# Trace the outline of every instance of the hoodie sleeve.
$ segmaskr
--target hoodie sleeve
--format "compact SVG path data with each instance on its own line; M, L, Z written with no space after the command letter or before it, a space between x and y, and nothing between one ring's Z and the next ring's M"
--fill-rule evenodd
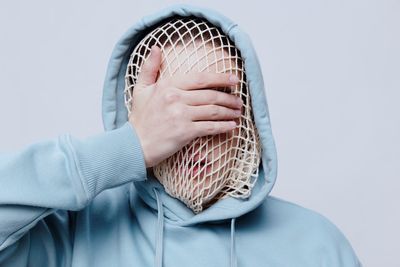
M106 189L118 186L128 182L145 180L147 173L142 148L138 137L134 129L128 121L122 127L80 140L74 138L68 134L62 135L55 139L33 144L17 152L0 154L0 264L2 258L7 252L3 250L16 242L45 217L59 210L77 211L87 206L96 195ZM57 221L64 221L64 225L68 225L68 213L60 211L57 216L65 215ZM67 231L65 227L51 226L62 231Z

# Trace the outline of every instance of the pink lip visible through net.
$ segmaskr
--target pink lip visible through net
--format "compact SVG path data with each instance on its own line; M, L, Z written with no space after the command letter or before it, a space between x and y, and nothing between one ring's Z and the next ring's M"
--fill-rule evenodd
M167 193L183 202L197 214L216 201L228 196L239 198L248 198L258 176L258 167L260 162L261 148L258 132L254 122L251 104L251 100L242 59L239 51L228 37L219 29L205 20L195 17L176 17L159 25L142 39L135 47L130 57L125 76L125 105L130 115L133 99L133 89L142 65L149 55L152 44L156 45L162 49L162 62L158 79L171 76L175 73L185 73L195 71L203 72L204 71L236 74L240 79L238 85L227 88L212 88L240 96L243 100L242 115L238 120L239 124L235 129L227 133L197 138L192 141L170 157L153 167L154 174L162 183Z

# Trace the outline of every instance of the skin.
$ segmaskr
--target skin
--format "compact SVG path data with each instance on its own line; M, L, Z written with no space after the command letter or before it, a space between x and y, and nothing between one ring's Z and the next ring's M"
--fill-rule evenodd
M171 158L169 162L169 168L173 168L189 180L190 190L201 191L205 186L204 195L209 195L209 201L219 192L225 184L224 180L218 179L222 173L232 169L236 153L236 149L231 149L225 154L230 147L237 147L239 132L239 126L229 131L213 135L198 137L192 140L175 154ZM207 46L197 50L197 53L193 53L195 48L192 46L187 46L185 51L179 44L175 49L166 46L160 70L160 78L173 76L180 72L194 70L204 72L216 72L235 73L235 62L229 59L228 53L223 50L218 50L212 54L212 48ZM230 85L224 88L209 88L209 90L220 91L229 89L233 95L240 90L239 83L235 85ZM181 161L185 158L184 154L195 156L194 161L185 162ZM195 164L200 159L205 159L207 166ZM234 118L235 122L239 125L239 118ZM239 71L237 74L240 80L242 75ZM182 51L177 56L175 51ZM237 110L239 114L242 114L241 110ZM213 162L212 166L207 163ZM221 171L217 170L222 167ZM214 108L210 105L209 108ZM218 110L213 111L218 113Z
M159 48L153 46L149 57L143 65L133 92L132 110L128 119L135 131L140 141L143 152L144 159L147 169L154 166L178 151L192 140L198 137L228 132L236 127L235 119L240 116L233 111L241 108L242 102L239 97L214 90L210 90L206 88L227 87L235 85L239 82L233 76L225 73L201 72L193 72L157 79L161 64L162 54Z

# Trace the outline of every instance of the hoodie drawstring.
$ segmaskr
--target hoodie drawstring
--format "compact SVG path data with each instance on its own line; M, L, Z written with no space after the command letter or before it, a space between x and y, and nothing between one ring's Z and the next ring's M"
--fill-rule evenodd
M156 197L158 213L157 220L156 243L155 241L156 246L155 257L155 267L162 267L163 255L164 223L164 219L163 204L158 192L157 189L153 188ZM231 218L231 233L230 248L231 246L230 255L230 267L237 267L237 257L236 253L235 234L235 218Z
M163 243L164 225L164 221L163 206L161 198L159 196L157 189L153 188L154 191L156 196L158 213L157 225L156 238L156 242L155 263L155 267L162 267L163 255Z
M233 267L237 267L237 259L236 252L235 235L235 218L232 218L231 221L231 249L230 266Z

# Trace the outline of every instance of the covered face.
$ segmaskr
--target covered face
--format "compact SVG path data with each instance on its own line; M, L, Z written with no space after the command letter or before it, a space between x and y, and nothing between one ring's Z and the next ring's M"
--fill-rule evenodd
M162 49L162 62L158 79L180 73L185 73L195 71L222 72L236 74L240 79L240 84L227 88L211 88L240 96L243 100L242 115L237 121L238 125L236 129L226 133L196 138L170 157L153 167L154 174L163 185L167 193L181 200L196 213L201 211L219 199L228 196L244 198L248 197L258 175L258 166L260 161L261 149L259 138L254 122L251 107L251 102L243 63L239 52L229 38L223 34L221 30L207 22L198 18L186 17L178 17L160 24L144 37L134 49L131 55L126 72L125 103L129 113L132 100L132 92L142 64L150 53L151 46L155 44Z

